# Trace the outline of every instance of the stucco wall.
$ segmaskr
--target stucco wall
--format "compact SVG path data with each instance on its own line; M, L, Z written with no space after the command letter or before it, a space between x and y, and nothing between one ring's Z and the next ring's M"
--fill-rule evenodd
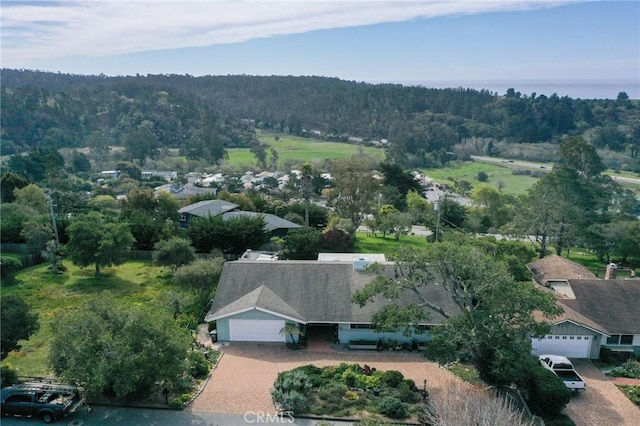
M634 351L635 355L640 356L640 335L634 335L633 338L632 345L607 345L607 337L603 335L600 341L601 347L605 347L612 350L617 351Z

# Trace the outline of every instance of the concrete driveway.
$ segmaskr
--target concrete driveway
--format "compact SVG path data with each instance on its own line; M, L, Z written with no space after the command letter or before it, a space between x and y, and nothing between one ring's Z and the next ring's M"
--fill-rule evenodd
M419 388L423 387L426 378L428 391L432 394L452 381L460 381L447 370L438 367L436 363L426 362L419 353L351 351L344 352L332 351L289 350L280 343L233 343L223 348L223 356L205 388L192 404L188 410L195 412L209 412L243 414L249 412L258 412L275 413L270 392L278 373L289 370L302 365L313 364L319 367L341 364L340 362L366 364L378 370L398 370L407 378L413 379Z
M573 395L571 400L566 409L567 414L577 426L591 426L595 425L604 426L636 426L640 424L640 409L631 402L614 384L612 380L601 372L590 360L584 359L572 360L576 370L585 380L587 387L585 391L577 395Z

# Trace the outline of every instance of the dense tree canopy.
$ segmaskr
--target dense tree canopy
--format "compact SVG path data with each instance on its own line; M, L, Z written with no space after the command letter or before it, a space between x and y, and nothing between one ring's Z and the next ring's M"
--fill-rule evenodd
M75 217L68 228L69 240L65 247L65 251L74 264L84 267L94 265L96 277L100 275L101 268L121 264L128 259L128 255L134 239L126 224L113 221L96 212L91 212Z
M156 306L135 305L127 306L105 295L86 301L80 309L59 311L56 315L51 326L52 340L49 362L59 379L83 386L90 395L114 395L120 398L145 397L157 386L171 388L185 372L185 361L190 340L189 332L177 324L166 310Z
M3 360L9 352L17 348L19 340L26 339L38 328L38 319L36 314L32 312L30 307L20 296L14 295L7 296L3 295L0 299L0 304L2 308L0 311L0 321L2 325L2 329L0 345L0 355Z
M267 162L267 149L258 144L252 127L294 135L319 137L329 140L347 141L350 135L369 141L384 141L388 159L408 168L443 165L463 152L455 147L459 143L475 144L485 138L510 144L517 143L535 144L545 142L556 144L564 135L582 135L591 139L595 146L630 155L625 167L638 168L637 154L640 141L638 137L640 117L637 101L627 99L595 100L521 93L513 88L502 94L463 88L438 89L394 84L371 84L340 80L336 78L279 76L266 77L242 75L224 76L155 75L119 77L85 76L2 69L2 152L9 154L27 151L35 146L66 147L92 146L91 154L97 162L113 146L133 137L142 124L148 125L157 140L157 148L177 148L190 159L203 159L212 163L224 158L229 147L252 147L262 166L278 162L277 153ZM153 152L152 136L148 133L143 145L129 147L145 152L128 151L132 159L143 161L147 154ZM497 151L490 146L485 145L490 156Z
M534 311L549 317L559 314L553 297L534 288L530 282L516 282L500 256L491 256L471 240L457 240L429 245L426 251L402 250L395 257L395 272L392 277L382 274L377 276L373 282L354 294L353 302L363 306L377 295L382 294L387 298L394 299L405 293L413 295L415 303L402 307L391 305L373 315L374 327L382 332L399 329L410 330L412 325L427 319L431 310L437 312L448 319L443 325L433 329L434 338L430 343L430 356L440 362L447 362L463 357L470 360L479 371L481 378L491 384L510 384L522 379L523 368L530 365L531 337L543 335L549 326L534 319ZM437 284L447 291L458 308L458 312L450 312L427 298L419 291L420 287Z

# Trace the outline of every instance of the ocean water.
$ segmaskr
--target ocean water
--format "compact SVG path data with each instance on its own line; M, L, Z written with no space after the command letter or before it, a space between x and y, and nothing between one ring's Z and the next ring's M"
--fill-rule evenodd
M533 81L418 81L400 81L396 82L405 85L419 85L429 88L470 88L478 90L484 89L499 95L504 95L510 87L524 95L531 96L532 94L550 96L554 93L561 97L566 96L583 99L616 99L620 92L624 92L632 99L636 100L640 99L640 76L637 80L611 81L549 81L545 80Z

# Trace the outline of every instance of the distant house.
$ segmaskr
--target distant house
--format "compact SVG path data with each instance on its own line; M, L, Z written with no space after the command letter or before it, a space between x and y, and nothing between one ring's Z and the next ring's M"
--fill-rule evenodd
M194 203L177 210L180 216L179 220L182 227L187 227L190 220L199 217L216 216L235 209L240 205L228 201L215 199L217 200L207 200Z
M540 354L547 353L579 358L598 358L602 347L617 351L634 352L640 356L640 279L616 279L614 265L608 267L605 279L600 279L582 266L559 256L552 255L526 265L532 274L534 282L540 286L543 291L549 291L556 296L558 305L565 311L560 317L553 320L550 333L541 339L533 339L533 348L535 353Z
M188 227L190 221L195 218L221 215L223 219L227 219L242 216L254 217L263 216L268 238L275 236L284 237L290 229L301 227L299 225L272 214L237 210L240 205L223 200L207 200L198 202L184 207L178 210L180 216L179 220L182 227Z
M184 200L192 196L212 194L214 195L218 192L216 188L209 188L199 187L194 185L190 183L185 184L175 183L176 182L155 187L155 193L157 194L163 192L171 194L179 199Z
M258 261L243 260L225 263L212 306L205 319L209 322L215 321L218 339L222 341L247 341L284 342L287 337L279 333L287 322L297 324L306 334L318 330L325 330L336 337L340 343L347 344L351 341L373 341L392 339L409 343L413 337L421 341L429 340L428 329L433 325L441 324L444 318L432 311L430 320L416 325L416 332L411 336L404 336L402 332L390 333L377 333L373 330L372 316L390 302L381 295L363 307L351 302L352 295L374 279L374 275L367 273L356 261L270 261ZM435 303L440 304L447 312L459 312L449 293L440 286L423 286L419 291L427 293L427 297ZM415 301L410 294L392 302L402 306ZM393 274L393 264L386 263L386 273Z

